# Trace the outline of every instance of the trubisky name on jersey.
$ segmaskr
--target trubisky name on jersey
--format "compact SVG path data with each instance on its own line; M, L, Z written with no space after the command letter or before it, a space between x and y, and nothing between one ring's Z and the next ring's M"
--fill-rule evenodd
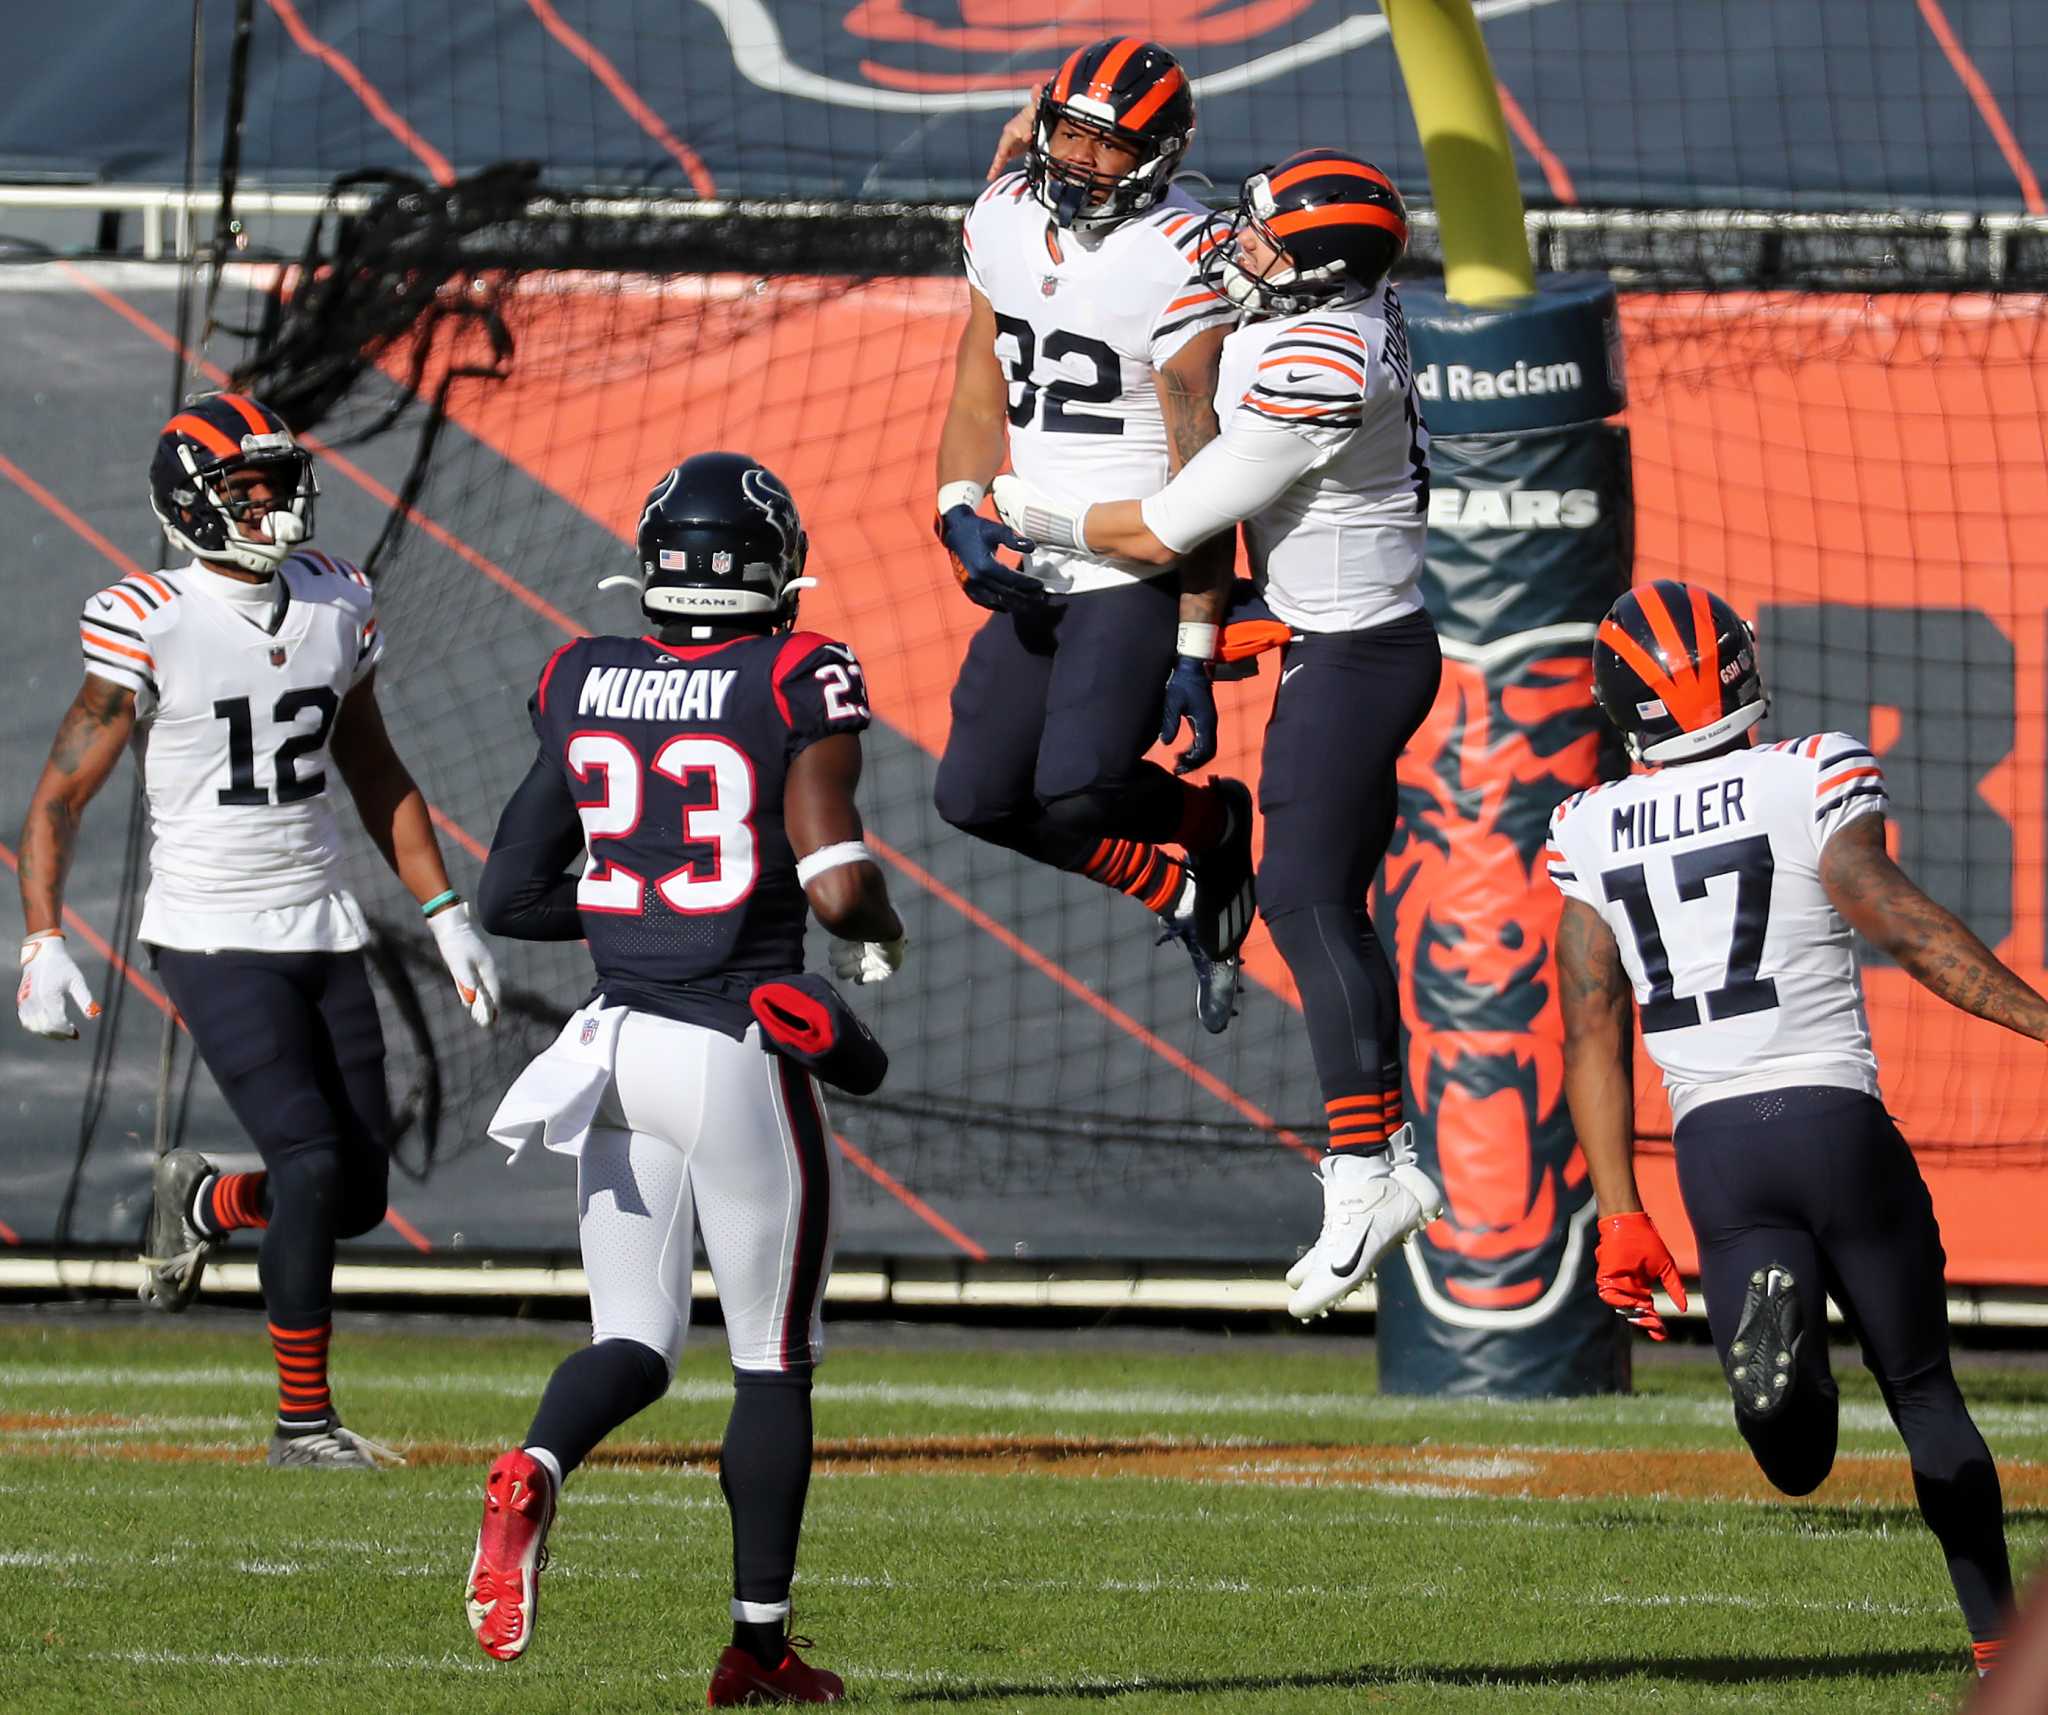
M737 669L694 669L683 667L634 668L614 665L587 670L578 694L577 714L624 720L653 720L667 722L716 721L722 718L725 702L738 675Z
M1745 819L1742 779L1732 777L1660 798L1647 798L1613 810L1611 822L1611 849L1616 852L1638 849L1717 830Z

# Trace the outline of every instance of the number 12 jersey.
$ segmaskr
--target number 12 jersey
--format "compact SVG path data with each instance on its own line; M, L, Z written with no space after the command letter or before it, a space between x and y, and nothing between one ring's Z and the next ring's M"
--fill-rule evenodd
M1676 1121L1703 1101L1814 1084L1880 1094L1852 931L1827 896L1818 871L1827 840L1854 819L1887 810L1883 776L1874 755L1860 739L1832 731L1651 771L1583 791L1559 806L1550 824L1549 874L1562 893L1597 910L1614 934L1638 1004L1645 1047L1664 1075Z

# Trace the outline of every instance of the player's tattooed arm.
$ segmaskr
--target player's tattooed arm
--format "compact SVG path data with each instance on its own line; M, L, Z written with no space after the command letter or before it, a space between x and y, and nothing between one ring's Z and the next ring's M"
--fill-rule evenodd
M63 889L85 809L113 771L132 735L137 717L134 692L95 675L88 675L61 722L46 763L33 792L19 842L19 882L26 932L32 935L60 928Z
M424 903L449 890L448 876L425 798L392 745L376 698L374 672L346 695L334 727L330 750L372 842L415 899Z
M1821 852L1820 877L1831 902L1849 924L1933 993L1963 1010L2037 1040L2048 1040L2048 1001L2002 963L1965 923L1925 894L1890 858L1884 840L1885 816L1874 813L1853 820L1834 834Z
M1170 473L1177 474L1220 434L1215 402L1222 348L1229 329L1217 328L1194 337L1156 374L1155 383L1166 425ZM1226 531L1199 544L1180 561L1180 623L1217 625L1222 622L1230 593L1235 560L1236 532Z
M1565 1034L1565 1085L1568 1104L1603 1217L1641 1209L1633 1172L1632 992L1613 933L1595 909L1578 899L1566 899L1556 937L1554 961Z

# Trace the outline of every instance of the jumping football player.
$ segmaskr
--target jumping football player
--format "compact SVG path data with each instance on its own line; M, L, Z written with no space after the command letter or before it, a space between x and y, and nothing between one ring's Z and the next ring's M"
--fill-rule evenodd
M820 1310L833 1251L838 1166L825 1109L812 1073L862 1093L880 1083L881 1052L826 983L801 975L807 906L834 933L833 969L856 983L885 980L903 961L904 932L866 847L854 798L868 713L860 666L846 645L793 629L808 544L794 502L774 474L748 457L702 453L669 473L650 495L638 529L640 600L651 634L586 638L560 649L542 672L532 706L540 751L501 819L481 886L483 920L494 932L536 940L589 939L598 984L558 1040L515 1084L491 1125L495 1136L577 1154L581 1245L592 1301L593 1342L557 1367L522 1443L492 1465L466 1598L471 1627L487 1654L515 1660L532 1640L544 1545L563 1483L603 1437L665 1394L686 1337L694 1231L700 1233L723 1311L736 1389L719 1468L733 1529L733 1633L708 1689L711 1705L839 1701L842 1680L801 1660L789 1640L790 1594L812 1456L811 1382L823 1349Z
M1319 1166L1325 1215L1318 1239L1289 1271L1290 1311L1303 1320L1322 1314L1369 1278L1386 1253L1441 1212L1439 1191L1418 1166L1402 1106L1396 976L1365 903L1395 827L1397 758L1432 706L1442 669L1437 635L1420 599L1428 489L1427 436L1415 399L1400 302L1386 275L1406 247L1405 208L1390 181L1368 162L1333 150L1310 150L1246 180L1236 216L1209 249L1205 277L1248 318L1223 346L1219 400L1229 403L1224 431L1157 494L1088 506L1067 489L1054 497L1022 473L994 480L1000 515L1033 544L1161 566L1243 524L1255 584L1270 617L1228 625L1229 648L1282 647L1278 689L1264 740L1259 800L1267 831L1257 878L1258 907L1298 986L1330 1127L1329 1149Z
M338 876L341 852L328 768L338 769L371 839L418 902L462 998L480 1025L492 1023L499 993L494 964L446 873L425 800L389 743L373 679L384 649L369 583L354 566L309 548L317 486L310 457L269 409L243 395L217 394L196 401L163 427L150 470L151 501L170 542L193 558L174 570L134 574L90 597L80 617L85 679L59 729L21 834L20 884L26 927L18 1008L23 1027L46 1037L76 1038L65 1002L92 1018L98 1011L62 934L62 889L84 812L135 735L153 831L151 875L138 934L204 1061L264 1163L259 1173L220 1173L198 1151L174 1150L157 1161L143 1297L166 1311L183 1310L199 1288L207 1258L233 1229L262 1228L258 1270L279 1377L279 1410L266 1460L273 1466L370 1469L389 1451L342 1426L328 1384L335 1242L371 1231L386 1215L390 1129L382 1034L364 957L366 920Z
M1768 703L1751 630L1727 603L1699 588L1660 580L1624 595L1600 626L1594 648L1595 696L1644 771L1569 798L1552 818L1549 874L1566 898L1555 950L1566 1037L1566 1093L1598 1201L1597 1291L1653 1340L1665 1337L1651 1289L1660 1282L1683 1309L1678 1271L1639 1199L1633 1173L1631 998L1671 1099L1680 1194L1698 1240L1710 1329L1733 1393L1736 1423L1765 1475L1785 1494L1806 1495L1826 1479L1836 1452L1839 1407L1826 1344L1825 1297L1840 1305L1907 1447L1920 1511L1940 1544L1982 1667L1996 1658L2012 1598L1998 1475L1951 1371L1940 1234L1918 1165L1882 1103L1852 932L1862 935L1943 1000L2036 1040L2048 1039L2048 1003L1898 869L1885 849L1886 793L1880 765L1863 740L1837 731L1755 746Z
M1237 955L1252 918L1252 802L1241 783L1223 779L1198 787L1144 758L1154 736L1171 743L1185 719L1192 736L1175 769L1184 775L1213 758L1217 720L1209 672L1230 580L1232 542L1218 542L1180 568L1050 547L1014 567L997 556L1024 547L1015 533L977 510L1006 455L1037 483L1089 499L1155 488L1214 437L1216 359L1236 310L1201 274L1205 211L1171 183L1194 126L1184 70L1154 44L1120 37L1077 50L1041 90L1025 168L998 178L971 209L962 232L970 306L939 450L936 530L969 597L993 612L972 641L951 698L951 730L935 783L936 807L951 826L1138 898L1186 948L1198 973L1197 1015L1210 1032L1224 1031L1236 1007Z

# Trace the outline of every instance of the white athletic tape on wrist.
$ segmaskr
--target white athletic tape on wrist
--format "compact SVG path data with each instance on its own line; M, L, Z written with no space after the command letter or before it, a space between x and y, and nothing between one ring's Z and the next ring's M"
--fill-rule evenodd
M838 867L860 862L873 862L872 855L862 842L857 840L837 843L815 850L798 860L796 867L797 877L801 886L806 886L819 875Z
M946 483L937 491L936 510L941 517L956 506L965 505L972 510L977 508L988 491L983 484L963 480Z
M1215 623L1182 622L1177 625L1176 642L1178 654L1207 662L1216 659L1219 629Z

